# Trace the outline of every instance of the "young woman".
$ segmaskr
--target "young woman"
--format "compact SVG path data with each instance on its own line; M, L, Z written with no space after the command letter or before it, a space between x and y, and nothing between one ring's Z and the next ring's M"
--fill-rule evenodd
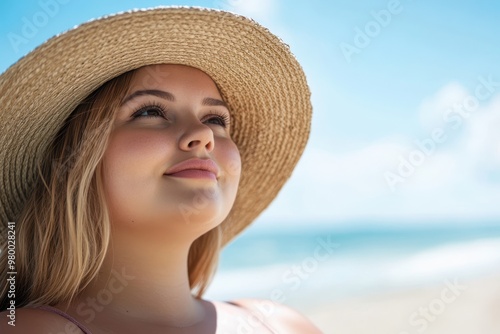
M309 90L302 69L286 46L266 29L243 17L220 11L195 8L159 8L118 14L89 22L50 40L16 63L0 76L0 139L2 168L0 173L2 233L1 254L1 305L0 332L6 333L319 333L304 316L274 300L207 301L201 298L214 272L220 249L247 226L270 204L290 175L306 144L310 128L311 110Z

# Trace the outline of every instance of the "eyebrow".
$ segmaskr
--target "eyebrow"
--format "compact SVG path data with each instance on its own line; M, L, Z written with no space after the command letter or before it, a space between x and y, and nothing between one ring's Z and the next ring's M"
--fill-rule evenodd
M207 106L222 106L228 109L229 110L228 106L227 105L224 101L218 99L207 97L202 100L202 105Z
M129 101L139 96L150 95L156 96L173 102L175 99L174 95L168 92L159 90L140 90L131 94L122 101L121 105L123 105Z
M160 90L150 89L152 90L140 90L133 93L128 96L122 101L121 105L123 105L129 101L137 97L147 95L152 95L173 102L175 101L175 97L172 93ZM222 106L229 109L226 103L222 100L208 97L205 97L202 101L202 105L207 106Z

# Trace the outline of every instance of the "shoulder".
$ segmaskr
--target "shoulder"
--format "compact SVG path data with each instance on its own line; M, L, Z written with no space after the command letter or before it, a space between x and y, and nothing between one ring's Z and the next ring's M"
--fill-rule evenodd
M11 314L7 311L0 312L0 333L11 334L38 333L42 334L57 333L66 333L79 334L83 333L78 327L71 322L57 314L34 308L19 308L15 310L15 314Z
M233 301L251 312L256 319L262 320L276 332L279 333L287 333L291 334L296 333L321 334L322 332L305 316L296 310L290 307L270 300L262 299L242 299Z

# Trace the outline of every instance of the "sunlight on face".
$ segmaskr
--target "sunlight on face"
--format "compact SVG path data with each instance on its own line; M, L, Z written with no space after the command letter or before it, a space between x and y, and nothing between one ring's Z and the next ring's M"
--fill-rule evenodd
M236 196L241 170L240 154L230 135L230 114L213 80L204 72L188 66L164 64L144 67L137 70L122 105L117 112L112 133L103 159L104 185L111 220L115 229L149 234L168 231L170 236L184 234L200 235L221 223L230 211ZM195 168L171 175L164 174L174 166L193 157L207 161L211 160L217 172L211 173Z

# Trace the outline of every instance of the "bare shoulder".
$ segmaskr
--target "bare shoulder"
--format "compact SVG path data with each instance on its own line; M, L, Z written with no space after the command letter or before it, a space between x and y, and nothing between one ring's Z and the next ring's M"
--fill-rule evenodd
M305 316L296 310L290 307L270 300L262 299L242 299L234 301L249 310L257 317L261 318L268 325L277 333L301 334L305 333L312 334L321 334L322 332Z
M5 334L13 334L38 333L42 334L57 333L61 333L82 334L83 332L74 324L63 317L53 313L42 310L30 308L17 308L14 316L7 311L0 312L0 333Z

